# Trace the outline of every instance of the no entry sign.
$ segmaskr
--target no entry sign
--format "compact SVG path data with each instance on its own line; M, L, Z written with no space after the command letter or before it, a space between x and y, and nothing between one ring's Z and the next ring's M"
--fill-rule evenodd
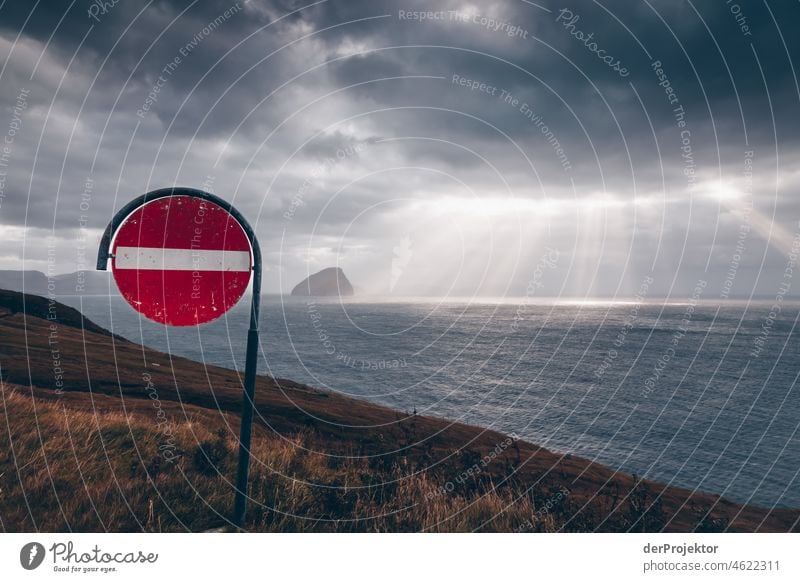
M252 260L251 247L242 226L227 210L208 200L191 196L175 195L157 199L140 206L119 225L111 250L113 275L121 293L131 306L148 318L163 324L183 326L205 323L220 317L242 298L250 280Z
M106 270L110 258L115 280L122 294L135 309L154 321L172 325L192 325L210 321L222 315L241 298L252 276L252 294L245 363L244 388L233 518L232 522L239 531L244 530L246 510L258 355L261 276L261 251L255 232L241 213L226 201L213 194L190 188L173 187L151 191L131 201L116 213L104 232L98 249L97 270Z

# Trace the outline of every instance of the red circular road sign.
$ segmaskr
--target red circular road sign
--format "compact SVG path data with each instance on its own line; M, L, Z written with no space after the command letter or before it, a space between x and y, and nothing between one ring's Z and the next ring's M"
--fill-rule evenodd
M250 280L252 257L248 238L239 222L223 208L212 202L191 196L177 195L158 199L142 205L125 219L117 230L112 249L112 271L120 292L132 307L153 321L174 326L186 326L209 322L223 315L242 297Z

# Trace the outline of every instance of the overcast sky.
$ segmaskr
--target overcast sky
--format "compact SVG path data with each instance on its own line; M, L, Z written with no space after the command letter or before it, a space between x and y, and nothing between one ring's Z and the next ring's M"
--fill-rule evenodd
M402 295L632 297L650 276L649 295L685 299L700 280L708 282L703 296L776 296L800 239L799 90L793 62L798 56L800 8L796 2L684 2L672 0L441 2L371 0L151 2L3 2L0 6L0 155L0 268L45 270L49 237L53 237L58 273L81 268L81 239L85 237L90 269L99 235L117 208L148 190L174 185L203 188L233 202L256 227L265 258L265 290L286 292L308 273L338 264L363 293Z

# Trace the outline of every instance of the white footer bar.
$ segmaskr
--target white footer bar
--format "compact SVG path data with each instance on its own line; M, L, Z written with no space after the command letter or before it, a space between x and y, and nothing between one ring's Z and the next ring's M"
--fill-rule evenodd
M274 580L365 581L454 580L459 581L590 580L800 580L797 534L331 534L208 534L5 534L0 537L0 570L8 580L90 579L123 581L164 580L217 581L255 579ZM44 561L31 573L22 568L20 552L34 542L40 543L45 552Z

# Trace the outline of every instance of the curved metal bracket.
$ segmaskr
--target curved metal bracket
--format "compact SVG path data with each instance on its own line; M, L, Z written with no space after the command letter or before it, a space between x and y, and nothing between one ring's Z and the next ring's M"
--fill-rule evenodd
M213 194L201 190L184 187L174 187L155 190L149 192L131 201L116 213L106 228L101 239L98 253L96 270L107 270L107 261L111 256L109 251L114 234L125 219L137 209L147 203L163 198L173 196L188 196L209 201L221 207L231 214L243 228L252 248L254 265L259 264L261 259L260 250L254 231L242 214L231 204L225 200Z

